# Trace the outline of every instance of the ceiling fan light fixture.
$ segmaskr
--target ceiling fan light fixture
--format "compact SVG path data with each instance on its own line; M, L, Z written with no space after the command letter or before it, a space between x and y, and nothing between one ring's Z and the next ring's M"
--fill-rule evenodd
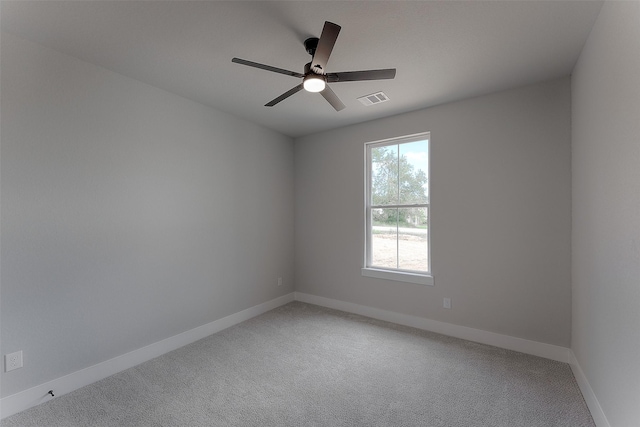
M326 83L324 78L325 77L317 74L309 74L304 78L303 85L304 89L309 92L320 92L324 90Z

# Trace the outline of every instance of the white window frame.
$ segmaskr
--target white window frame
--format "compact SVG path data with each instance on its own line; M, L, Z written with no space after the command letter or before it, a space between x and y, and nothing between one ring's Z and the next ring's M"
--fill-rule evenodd
M427 285L434 285L431 263L432 258L431 235L430 223L431 219L431 194L430 190L431 178L431 142L430 131L421 133L375 141L365 143L364 147L365 171L364 211L365 219L365 231L364 266L361 270L362 276ZM371 191L371 148L394 145L424 140L428 140L428 170L429 174L427 184L429 188L429 198L426 204L389 206L387 207L427 207L427 221L428 271L424 272L380 267L373 267L371 263L372 253L371 243L372 238Z

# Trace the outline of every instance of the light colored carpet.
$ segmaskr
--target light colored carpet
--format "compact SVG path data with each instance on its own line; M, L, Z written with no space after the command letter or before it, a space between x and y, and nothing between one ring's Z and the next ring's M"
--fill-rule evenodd
M440 427L595 426L570 369L566 364L298 302L293 302L192 344L3 420L4 427L29 426L71 427L106 426L416 426Z

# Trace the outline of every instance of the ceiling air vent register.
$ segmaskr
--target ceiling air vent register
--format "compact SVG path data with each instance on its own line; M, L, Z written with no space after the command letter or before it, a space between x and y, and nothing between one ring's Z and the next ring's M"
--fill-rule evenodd
M379 92L357 98L360 102L366 106L370 106L376 104L377 104L388 101L390 99L382 92Z

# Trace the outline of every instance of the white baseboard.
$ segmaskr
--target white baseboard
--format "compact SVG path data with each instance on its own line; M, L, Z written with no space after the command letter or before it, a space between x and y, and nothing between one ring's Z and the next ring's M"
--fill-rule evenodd
M298 292L295 292L295 300L348 312L412 327L442 334L471 341L542 357L553 360L568 363L570 349L563 347L519 338L467 327L399 313L361 305Z
M592 416L597 427L611 427L598 400L589 383L572 350L570 352L570 365L579 387Z
M12 395L0 399L1 417L5 418L51 399L47 392L53 390L56 397L65 394L152 359L161 355L189 344L290 302L294 300L294 293L290 293L217 320L111 359Z

